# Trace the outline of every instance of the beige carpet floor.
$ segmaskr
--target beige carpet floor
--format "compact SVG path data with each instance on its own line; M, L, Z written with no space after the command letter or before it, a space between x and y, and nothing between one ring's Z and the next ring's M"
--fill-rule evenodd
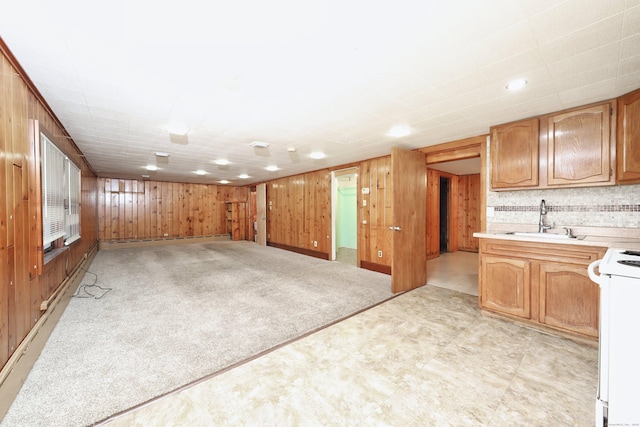
M361 269L342 263L321 260L249 242L218 242L102 251L98 253L89 270L97 275L96 284L111 291L105 293L94 286L86 289L101 298L78 298L72 299L16 399L2 422L2 426L78 426L90 424L172 390L392 297L389 276ZM87 273L84 281L91 285L94 277Z

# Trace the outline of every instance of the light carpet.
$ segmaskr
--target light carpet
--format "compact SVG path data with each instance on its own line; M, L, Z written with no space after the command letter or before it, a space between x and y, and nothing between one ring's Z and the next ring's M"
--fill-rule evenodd
M74 298L69 304L12 406L2 422L2 426L73 426L88 425L177 388L392 297L390 276L335 262L326 261L248 242L216 242L182 245L121 249L99 252L89 270L97 275L97 285L113 289L100 299ZM83 283L91 283L94 277L87 273Z

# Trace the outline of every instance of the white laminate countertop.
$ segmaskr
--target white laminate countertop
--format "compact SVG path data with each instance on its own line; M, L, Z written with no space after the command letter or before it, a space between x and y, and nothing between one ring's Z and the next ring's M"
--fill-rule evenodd
M497 239L527 242L558 244L565 244L600 247L628 249L640 249L640 239L616 236L592 236L588 235L584 236L578 235L578 238L572 238L562 239L539 237L532 235L525 236L510 234L503 232L490 232L485 231L473 233L473 237L488 239Z

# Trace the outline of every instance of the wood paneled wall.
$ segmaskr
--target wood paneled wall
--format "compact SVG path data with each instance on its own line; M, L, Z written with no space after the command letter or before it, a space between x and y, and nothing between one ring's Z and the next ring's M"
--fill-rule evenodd
M427 171L427 220L426 253L427 259L438 257L440 252L440 172L436 170L428 168Z
M473 237L473 233L481 230L481 174L459 176L429 168L427 168L427 231L426 242L428 259L439 257L440 251L440 227L448 227L448 234L449 238L448 251L453 252L460 250L478 252L478 239ZM449 224L441 224L440 219L440 177L450 178Z
M331 176L329 170L324 169L317 171L270 181L267 185L267 243L295 248L324 254L328 257L331 250ZM317 247L313 244L317 241Z
M167 237L197 237L228 233L232 231L227 223L227 203L246 203L248 198L248 188L223 186L204 184L146 181L99 178L98 183L98 236L101 241L107 241L141 239L151 239ZM239 235L242 226L242 235L246 235L246 218L235 218L235 236ZM242 211L246 217L246 208Z
M34 327L42 315L40 304L51 296L75 267L95 245L97 240L96 177L73 142L13 57L4 43L0 38L0 186L3 190L0 200L0 366L4 367L18 346ZM81 239L44 261L42 239L40 164L40 129L46 130L53 138L56 145L80 167L82 177L81 186Z
M359 168L358 215L359 224L358 237L359 262L371 263L391 267L392 259L392 231L388 228L392 225L391 196L391 156L362 161ZM369 188L369 194L362 194L362 188ZM381 250L382 256L378 256ZM366 207L364 202L366 199Z
M458 176L458 224L458 249L468 251L478 252L479 248L479 239L473 237L473 233L481 231L480 218L481 204L480 200L481 196L481 178L479 174L473 175Z

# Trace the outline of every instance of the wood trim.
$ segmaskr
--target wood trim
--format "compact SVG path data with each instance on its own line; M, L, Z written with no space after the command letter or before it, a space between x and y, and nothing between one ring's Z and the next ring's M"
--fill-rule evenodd
M329 254L323 252L315 251L309 249L301 248L296 247L272 242L267 242L267 246L275 247L276 248L290 251L313 257L322 259L329 260Z
M392 267L387 265L379 264L367 261L360 261L360 266L361 268L381 273L389 275L391 275L391 273Z
M483 143L486 143L486 139L488 135L481 135L473 137L422 148L418 150L426 154L426 164L432 164L455 160L460 160L482 156L482 149Z

